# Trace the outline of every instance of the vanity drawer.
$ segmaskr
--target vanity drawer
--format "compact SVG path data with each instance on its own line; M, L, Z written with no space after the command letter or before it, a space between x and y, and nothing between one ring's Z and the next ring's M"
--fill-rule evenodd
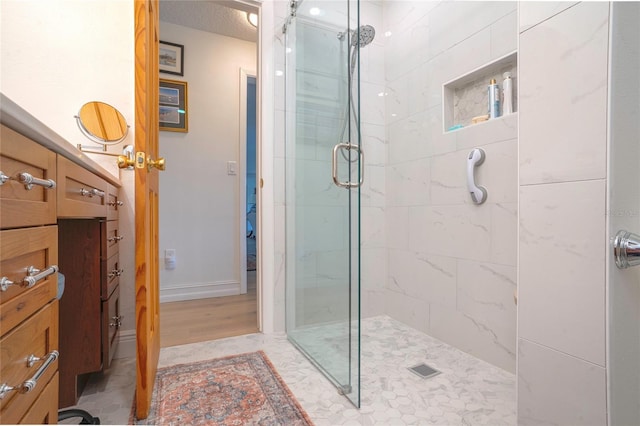
M59 377L57 372L46 386L37 400L29 409L19 423L22 424L58 424L58 395Z
M107 199L108 183L104 180L78 165L61 156L58 156L57 166L58 176L57 204L59 218L82 218L107 217Z
M34 375L40 368L45 366L45 361L53 351L58 351L58 302L54 300L0 340L0 383L15 387L34 377ZM36 381L35 386L28 392L8 391L0 401L1 423L17 423L24 415L41 393L58 369L58 358L51 356L52 360ZM34 362L29 367L28 360L31 355L42 359ZM57 406L57 395L55 397Z
M124 271L123 270L120 265L119 259L119 255L117 254L108 259L101 262L102 274L101 299L105 301L119 283L119 278Z
M107 220L117 220L119 213L119 209L123 207L124 203L119 197L119 189L114 186L109 184L108 186L107 199Z
M0 231L0 278L4 279L5 286L0 287L0 330L3 335L57 296L57 287L58 243L58 226L38 227ZM30 277L27 271L30 266L42 271L41 273ZM8 281L14 282L9 286Z
M54 224L56 220L56 191L55 187L56 173L56 154L27 138L2 125L0 135L0 172L10 179L0 178L0 182L4 181L0 186L0 228L11 228L47 224ZM32 184L29 190L20 180L21 173L27 173L34 178L46 181L51 178L52 182L39 182L45 185ZM49 187L53 181L55 186Z
M109 300L103 301L102 310L103 317L102 322L103 329L102 336L102 349L103 369L109 368L114 355L117 348L122 319L120 307L120 299L119 286L116 287L109 297Z
M102 223L103 236L102 240L103 240L101 251L101 255L102 259L108 259L119 252L120 241L125 237L120 234L118 221L108 221Z

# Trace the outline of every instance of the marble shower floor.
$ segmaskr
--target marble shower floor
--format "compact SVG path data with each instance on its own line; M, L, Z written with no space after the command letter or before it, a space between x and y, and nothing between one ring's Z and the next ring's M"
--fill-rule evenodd
M382 316L362 320L362 408L357 410L317 371L305 357L288 342L284 334L267 335L255 334L161 349L159 367L202 360L263 349L293 393L316 425L402 425L406 424L469 425L516 425L515 376L387 317ZM135 360L121 359L106 373L92 378L77 406L101 418L102 424L127 424L135 385ZM421 379L406 368L424 362L441 371L440 375L427 379Z

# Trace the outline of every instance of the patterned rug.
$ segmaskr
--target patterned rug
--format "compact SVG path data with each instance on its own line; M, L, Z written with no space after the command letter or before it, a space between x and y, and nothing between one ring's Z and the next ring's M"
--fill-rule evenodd
M149 417L141 422L131 418L130 424L185 425L313 425L308 416L296 400L276 371L264 352L260 351L200 362L173 366L158 369Z

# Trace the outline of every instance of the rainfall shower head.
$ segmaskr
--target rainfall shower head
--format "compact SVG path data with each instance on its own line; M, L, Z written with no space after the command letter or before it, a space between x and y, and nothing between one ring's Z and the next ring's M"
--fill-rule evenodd
M361 25L357 30L353 30L351 37L351 46L359 45L359 47L363 47L371 43L375 36L375 28L370 25Z

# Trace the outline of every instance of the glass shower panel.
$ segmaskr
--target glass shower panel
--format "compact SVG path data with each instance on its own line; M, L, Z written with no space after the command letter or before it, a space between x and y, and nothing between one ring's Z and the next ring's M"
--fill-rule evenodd
M360 354L359 267L360 249L359 226L359 206L360 192L358 187L347 188L336 185L332 172L336 169L338 182L357 182L359 178L360 157L356 149L333 149L337 144L346 142L359 143L359 127L354 111L358 112L357 68L352 75L350 64L349 28L357 28L357 2L306 0L298 3L296 16L286 27L286 142L285 146L286 210L286 318L288 338L333 382L335 386L358 407L360 403L360 379L359 364Z

